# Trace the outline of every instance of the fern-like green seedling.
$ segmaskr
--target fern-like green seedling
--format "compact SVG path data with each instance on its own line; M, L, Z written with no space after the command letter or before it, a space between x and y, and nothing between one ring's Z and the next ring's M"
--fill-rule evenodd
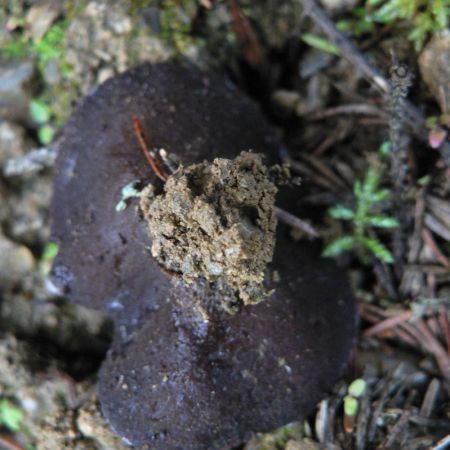
M331 208L329 211L330 216L336 219L342 220L351 221L353 225L353 234L339 238L330 243L324 250L322 255L326 257L335 257L340 255L346 251L355 251L363 262L367 262L370 254L387 263L393 263L393 257L390 251L375 237L368 236L368 229L375 228L392 229L399 225L398 221L394 218L385 215L372 213L374 206L387 198L390 193L388 189L379 189L379 185L381 180L381 174L370 166L363 181L358 180L355 182L353 190L356 202L356 209L351 209L341 205Z

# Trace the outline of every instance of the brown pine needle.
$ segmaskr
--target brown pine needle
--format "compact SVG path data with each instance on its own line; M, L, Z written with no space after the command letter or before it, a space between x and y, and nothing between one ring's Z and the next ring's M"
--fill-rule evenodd
M143 132L142 127L138 118L135 114L133 117L134 128L139 141L141 147L146 158L156 175L164 182L166 181L168 176L164 172L159 169L154 157L152 155L146 143Z

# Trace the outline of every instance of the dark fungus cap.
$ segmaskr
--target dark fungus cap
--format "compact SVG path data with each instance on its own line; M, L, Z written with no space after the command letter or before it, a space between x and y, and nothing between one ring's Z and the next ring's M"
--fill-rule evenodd
M226 80L191 69L167 64L141 66L108 81L87 98L65 127L60 146L51 212L53 237L60 245L60 252L53 265L52 281L74 301L85 306L108 311L115 323L114 341L100 372L98 390L103 412L112 428L137 448L163 450L203 450L228 449L242 442L255 432L267 431L307 415L325 392L333 386L349 359L356 328L355 304L345 279L331 262L320 259L312 247L296 244L290 240L284 227L278 227L274 259L267 272L267 288L275 290L274 294L260 304L248 306L233 315L217 309L205 322L192 313L199 296L214 296L214 289L173 284L151 256L147 225L137 211L137 200L129 200L125 211L116 210L124 186L134 181L142 186L149 182L158 184L143 155L133 129L133 115L139 116L150 148L164 148L174 153L186 164L219 157L231 158L248 149L265 154L269 163L276 160L277 143L256 106Z

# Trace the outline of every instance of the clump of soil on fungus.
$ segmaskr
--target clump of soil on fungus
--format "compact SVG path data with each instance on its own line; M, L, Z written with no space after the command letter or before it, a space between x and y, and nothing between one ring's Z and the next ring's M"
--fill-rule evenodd
M216 296L224 309L231 311L240 300L244 305L257 303L268 295L262 285L266 266L272 259L275 241L276 217L273 209L277 188L270 178L269 170L263 163L263 155L243 151L236 159L215 158L212 163L204 162L180 168L166 180L163 194L155 196L152 184L141 195L140 206L149 225L152 254L165 269L178 276L189 285L200 278L216 283L216 289L222 294Z

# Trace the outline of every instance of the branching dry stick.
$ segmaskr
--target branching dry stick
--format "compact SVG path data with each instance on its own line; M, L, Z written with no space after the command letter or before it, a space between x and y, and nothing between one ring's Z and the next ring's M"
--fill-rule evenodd
M385 95L389 93L390 89L390 85L388 81L379 70L372 66L354 44L341 33L320 6L318 6L315 0L296 0L302 5L304 14L310 17L325 34L329 40L333 42L339 49L343 57L360 69L362 73L369 82L376 87L379 92ZM405 101L405 105L403 111L406 122L415 136L422 141L428 143L428 135L426 125L426 118L423 113L408 101ZM445 142L440 148L441 155L446 165L450 168L450 142Z

